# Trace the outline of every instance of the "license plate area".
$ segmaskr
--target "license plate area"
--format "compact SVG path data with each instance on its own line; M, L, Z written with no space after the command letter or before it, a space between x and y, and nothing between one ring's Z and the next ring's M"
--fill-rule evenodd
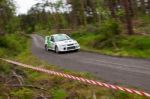
M67 47L67 50L71 50L75 49L75 46L71 46L73 47Z

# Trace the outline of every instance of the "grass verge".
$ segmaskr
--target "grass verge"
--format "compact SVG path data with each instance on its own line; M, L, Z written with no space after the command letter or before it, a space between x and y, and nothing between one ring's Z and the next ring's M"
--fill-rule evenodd
M102 54L114 56L127 57L145 58L150 58L150 37L148 36L137 35L127 36L120 36L117 40L116 38L114 46L113 44L110 44L114 42L114 41L104 40L100 40L102 39L102 35L100 34L91 33L83 34L85 33L77 34L76 33L71 36L78 41L80 43L81 47L82 50L87 51L94 52ZM78 35L80 36L77 36Z

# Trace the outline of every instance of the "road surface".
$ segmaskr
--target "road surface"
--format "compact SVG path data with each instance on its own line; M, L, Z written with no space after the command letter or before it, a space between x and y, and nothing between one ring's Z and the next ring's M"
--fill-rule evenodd
M32 53L39 58L49 63L50 64L62 67L62 68L74 71L81 72L88 72L109 82L109 83L116 84L122 84L128 86L136 87L150 92L150 60L139 59L127 58L114 57L110 56L102 55L94 53L84 52L83 51L71 53L60 54L56 54L53 52L46 52L44 49L44 38L38 35L34 35L36 34L32 35Z

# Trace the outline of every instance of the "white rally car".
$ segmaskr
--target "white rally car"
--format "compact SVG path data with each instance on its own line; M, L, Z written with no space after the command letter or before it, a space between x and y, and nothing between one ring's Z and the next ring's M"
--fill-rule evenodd
M55 51L56 53L70 51L78 51L80 48L80 46L76 40L74 40L67 35L65 34L53 34L55 35L47 36L45 38L45 49L46 51L51 50Z

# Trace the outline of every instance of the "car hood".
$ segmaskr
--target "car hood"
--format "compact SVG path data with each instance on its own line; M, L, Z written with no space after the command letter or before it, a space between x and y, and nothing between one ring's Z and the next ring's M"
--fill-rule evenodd
M72 39L71 40L67 40L61 41L56 42L56 44L60 45L64 45L77 43L78 42Z

